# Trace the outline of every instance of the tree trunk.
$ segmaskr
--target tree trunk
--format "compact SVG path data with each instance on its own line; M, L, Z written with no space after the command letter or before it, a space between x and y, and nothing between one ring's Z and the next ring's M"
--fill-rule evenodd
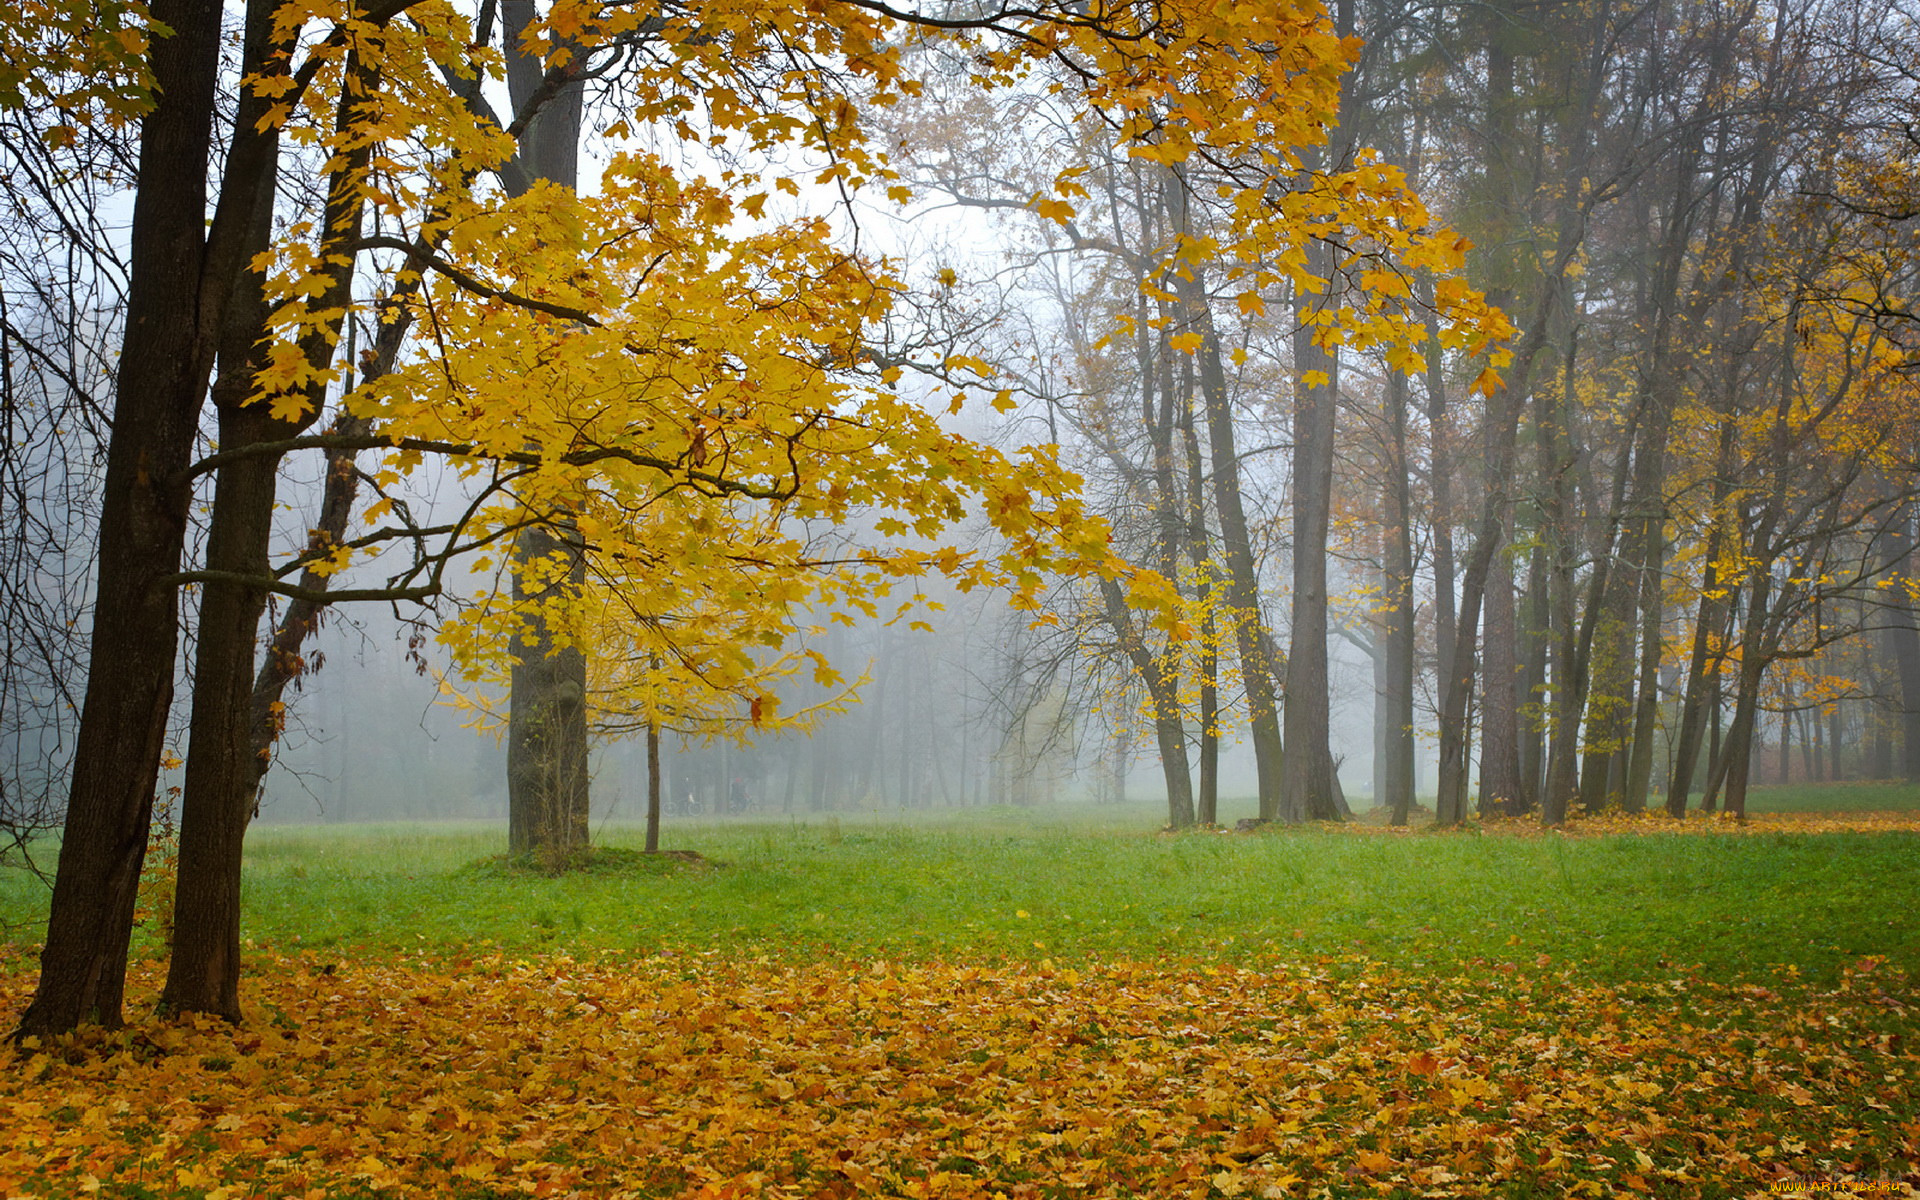
M585 655L575 647L556 648L543 619L535 617L522 637L510 675L511 700L507 754L510 854L562 854L588 845L588 757L586 748ZM538 525L524 530L515 540L515 557L524 564L563 555L569 564L565 573L541 590L528 590L516 574L513 594L516 605L535 605L549 598L543 590L578 587L585 560L573 531Z
M1382 654L1385 665L1386 688L1380 700L1385 709L1384 792L1376 801L1391 808L1393 825L1405 826L1410 819L1415 790L1414 682L1415 678L1414 565L1409 467L1407 454L1406 421L1409 398L1405 377L1390 373L1386 388L1390 463L1386 472L1389 526L1385 546L1386 610Z
M163 1011L205 1013L239 1021L240 899L243 843L272 747L257 738L254 699L259 631L267 594L257 582L269 579L280 453L265 453L229 461L217 471L206 555L208 573L227 576L206 581L198 624L190 736L183 795L171 962L160 1004ZM248 267L236 282L224 316L212 399L218 412L220 448L228 452L296 436L317 417L325 401L325 388L309 386L300 397L308 415L293 420L274 417L267 398L255 398L255 381L270 334L264 276ZM344 313L351 300L353 254L343 248L358 236L362 203L360 186L368 156L365 148L346 153L331 172L322 222L322 261L336 259L321 306ZM229 173L221 204L252 202L243 240L247 263L270 249L278 161L269 155L251 180ZM349 59L336 121L342 129L361 119L358 107L372 91L377 74L356 51ZM248 11L245 60L263 65L273 53L273 6L256 4ZM301 340L306 359L318 371L335 356L332 337L309 334ZM239 113L243 127L256 127L267 102L248 92Z
M252 815L262 766L254 743L251 698L264 591L239 583L209 582L204 589L198 625L191 727L185 776L174 914L173 954L160 1005L165 1012L204 1012L238 1022L241 854L246 829ZM258 579L268 575L279 456L264 455L231 462L218 472L207 552L208 569ZM276 423L259 407L221 407L220 443L234 447L267 440Z
M1745 595L1748 601L1741 638L1739 679L1735 699L1735 713L1723 746L1725 781L1725 813L1744 821L1761 682L1768 664L1766 631L1770 615L1772 554L1752 549ZM1771 524L1764 521L1759 533L1749 541L1750 546L1766 547L1771 539Z
M1582 806L1588 814L1597 813L1618 799L1609 787L1618 757L1625 751L1632 709L1635 621L1641 571L1630 561L1623 561L1609 571L1608 586L1600 598L1601 610L1594 639L1592 676L1586 706L1586 722L1579 790Z
M1526 792L1521 771L1520 744L1518 633L1512 570L1505 554L1499 555L1491 567L1485 594L1485 660L1482 675L1481 814L1515 817L1526 810Z
M1190 560L1197 576L1198 601L1201 609L1199 786L1196 817L1201 826L1218 824L1218 766L1220 741L1219 662L1217 619L1212 601L1216 585L1207 530L1203 462L1197 434L1192 389L1188 386L1179 410L1187 470L1188 523L1185 537Z
M1198 350L1200 382L1207 420L1216 509L1228 570L1227 600L1235 623L1235 635L1249 711L1249 720L1256 761L1260 815L1268 820L1283 818L1281 787L1284 757L1275 689L1276 672L1270 656L1251 539L1241 494L1233 409L1202 277L1198 267L1190 268L1191 277L1175 281L1186 318L1204 338Z
M87 687L75 748L66 815L38 983L16 1035L51 1035L90 1021L111 1027L121 1024L127 951L172 694L177 648L178 592L168 577L179 572L191 490L181 474L189 462L219 327L203 314L224 299L206 277L206 185L219 57L221 6L211 0L153 0L149 11L173 33L155 39L150 61L158 101L141 123L141 150L132 215L129 284L102 503Z
M1722 424L1716 456L1711 525L1708 536L1696 623L1666 805L1669 815L1684 817L1697 763L1710 693L1711 677L1716 678L1725 657L1724 638L1727 602L1720 593L1718 563L1724 539L1721 511L1731 488L1735 424L1729 421Z
M1899 683L1902 760L1905 777L1911 781L1920 781L1920 631L1916 627L1912 609L1903 604L1889 609L1885 637ZM1900 564L1891 576L1905 583L1915 579L1915 541L1912 528L1913 513L1910 508L1902 510L1891 531L1893 561Z
M1339 363L1337 353L1316 343L1312 315L1337 305L1334 295L1312 296L1297 292L1295 307L1294 360L1292 566L1291 620L1286 664L1284 737L1287 748L1281 798L1281 815L1286 821L1339 819L1330 746L1330 712L1327 545L1330 520ZM1309 252L1310 270L1324 278L1333 275L1331 254L1318 242Z
M1170 828L1181 829L1191 827L1196 820L1183 717L1176 682L1168 673L1162 661L1149 650L1134 625L1123 594L1117 582L1102 579L1100 586L1107 613L1122 647L1147 688L1154 715L1155 732L1168 799Z
M518 533L513 544L515 604L528 606L527 624L511 670L508 745L509 852L561 854L588 844L590 808L586 655L578 646L558 646L542 605L585 586L585 549L577 530L565 514L532 514L537 522ZM577 160L584 99L582 83L565 83L532 115L520 137L518 157L528 177L573 189L577 184ZM509 89L516 113L528 110L545 83L546 65L526 50L521 35L536 19L534 0L503 0L501 10ZM528 590L524 581L532 564L557 558L565 564L561 571L534 574L549 581Z
M1664 646L1664 539L1656 520L1641 581L1641 610L1639 675L1624 786L1621 798L1622 807L1631 814L1646 811L1651 787Z
M1517 607L1520 614L1519 644L1521 649L1519 669L1521 718L1520 751L1522 812L1532 812L1539 806L1546 765L1546 723L1543 700L1547 681L1548 654L1552 636L1550 596L1546 552L1536 533L1528 561L1527 584L1523 600Z
M661 796L662 790L659 722L657 718L650 718L647 725L646 738L646 754L648 775L645 846L645 853L658 853L661 816Z

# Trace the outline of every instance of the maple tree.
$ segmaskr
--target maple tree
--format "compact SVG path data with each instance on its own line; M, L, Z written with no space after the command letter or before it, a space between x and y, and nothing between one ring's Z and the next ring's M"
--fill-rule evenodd
M931 551L883 550L819 587L819 597L863 602L891 577L934 568L1032 593L1047 568L1132 572L1107 561L1102 530L1064 493L1069 482L1040 451L1021 463L954 437L898 396L862 346L861 330L895 285L806 219L733 241L721 232L736 210L722 194L643 154L616 153L597 197L528 182L515 139L567 83L619 67L617 132L654 127L686 143L742 141L762 153L787 143L826 160L815 181L852 189L897 178L867 136L860 113L917 90L896 33L971 38L978 86L1016 86L1046 63L1068 67L1081 110L1108 124L1133 155L1175 166L1198 154L1237 162L1232 202L1208 245L1285 247L1338 191L1269 198L1269 180L1297 163L1278 146L1307 140L1332 97L1342 49L1315 6L1273 12L1176 5L1085 13L1076 8L945 18L855 2L802 12L717 3L651 17L632 9L562 2L522 38L545 72L510 121L493 117L479 80L500 61L490 46L491 4L477 18L425 0L361 6L258 0L245 11L240 90L210 230L200 224L213 139L219 10L196 0L168 0L151 11L168 32L149 55L155 99L143 119L127 332L107 481L91 674L40 991L22 1031L119 1021L122 960L173 673L175 584L203 587L185 797L169 1008L237 1015L239 856L260 756L254 639L267 593L313 604L369 596L424 598L440 591L447 553L511 529L592 517L584 499L598 486L613 500L685 491L771 502L785 519L842 519L855 505L898 509L897 529L931 533L980 495L1008 547L996 562ZM289 572L324 581L385 535L319 540L281 570L268 560L277 463L307 447L344 451L394 445L390 473L440 453L489 477L466 522L389 588L335 590L283 582ZM346 424L308 434L355 365L338 352L350 314L364 309L379 328L365 378L346 398ZM191 481L216 476L205 566L179 570ZM1422 253L1417 212L1395 200L1363 232L1386 248ZM279 173L310 167L317 206L276 228ZM539 364L556 372L538 408L518 385L502 424L497 366L525 373ZM582 372L624 373L632 405L590 414ZM715 309L662 310L664 279L716 305L743 301L748 319L722 327ZM210 380L221 450L197 467L188 460ZM1391 313L1361 309L1357 327L1373 336L1404 336ZM650 242L691 196L683 242ZM672 388L670 413L645 412L647 387ZM415 325L438 354L401 355ZM369 297L356 277L363 260L385 279ZM565 356L556 365L511 358L540 346ZM1071 206L1040 194L1035 210L1059 219ZM758 220L764 200L748 196L738 211ZM1074 195L1070 166L1051 192ZM1168 248L1195 259L1199 241Z

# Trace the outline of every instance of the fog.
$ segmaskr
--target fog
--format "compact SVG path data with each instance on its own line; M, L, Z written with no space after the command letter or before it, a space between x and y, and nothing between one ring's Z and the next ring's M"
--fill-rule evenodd
M931 580L921 586L944 610L927 616L932 632L870 618L835 628L813 643L849 681L864 678L850 712L826 717L813 733L762 733L749 727L713 740L663 735L663 812L667 818L729 814L773 816L1061 803L1165 801L1150 721L1136 712L1137 694L1105 695L1115 684L1085 663L1084 631L1036 625L1032 614L1012 611L1000 595L964 595ZM473 728L477 717L441 688L452 664L431 640L408 653L415 628L382 605L357 605L335 610L312 643L311 670L289 694L287 728L260 798L260 820L285 823L507 818L505 750L500 732ZM1333 644L1334 748L1350 803L1364 810L1373 794L1373 675L1360 638ZM638 820L645 816L647 779L643 738L601 736L595 742L592 777L594 823ZM1256 816L1254 761L1238 726L1223 730L1220 822ZM819 698L811 685L790 684L782 698L788 707ZM1422 761L1421 781L1431 785L1431 761Z

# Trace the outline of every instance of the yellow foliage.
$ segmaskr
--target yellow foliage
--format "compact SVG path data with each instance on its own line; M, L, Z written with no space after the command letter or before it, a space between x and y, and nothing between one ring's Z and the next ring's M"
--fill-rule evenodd
M1363 960L983 965L832 960L796 966L697 955L599 961L456 955L391 963L261 953L252 956L246 1006L275 1018L247 1026L143 1020L120 1032L86 1031L55 1046L0 1047L0 1189L13 1196L182 1188L195 1195L459 1195L473 1191L556 1196L1014 1196L1040 1183L1086 1196L1348 1194L1387 1186L1457 1197L1524 1187L1566 1195L1763 1193L1779 1178L1898 1178L1912 1171L1910 1054L1895 1027L1912 985L1888 964L1863 959L1837 987L1730 985L1689 977L1604 986L1540 963L1441 979L1391 972ZM0 973L0 1004L18 1010L29 975ZM157 985L152 963L130 973L136 1008Z

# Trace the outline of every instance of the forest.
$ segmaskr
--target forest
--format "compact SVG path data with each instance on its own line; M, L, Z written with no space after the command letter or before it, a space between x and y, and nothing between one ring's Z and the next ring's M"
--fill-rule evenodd
M1724 1195L1920 1184L1907 909L1920 887L1920 183L1920 13L1909 0L807 0L27 0L0 13L0 958L7 1194L182 1195Z

